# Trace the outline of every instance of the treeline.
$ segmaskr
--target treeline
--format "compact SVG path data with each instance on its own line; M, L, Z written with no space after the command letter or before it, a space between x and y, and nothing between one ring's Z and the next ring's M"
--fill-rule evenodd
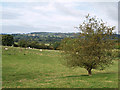
M21 39L17 42L14 41L14 37L11 35L2 35L2 45L5 46L11 46L18 47L31 48L42 49L46 49L59 50L60 42L48 43L50 44L41 43L37 41L30 41L25 39Z
M17 43L15 44L14 42L14 47L20 47L29 48L27 47L31 48L42 49L49 49L58 50L60 45L60 42L57 42L49 44L40 43L36 41L29 41L22 39L24 40L21 40Z
M60 40L55 40L55 42L53 38L53 42L52 40L50 41L49 42L49 43L45 41L44 42L40 42L36 40L32 40L24 38L20 38L16 43L16 40L13 35L1 35L2 37L2 45L5 46L9 46L20 47L29 48L27 47L31 48L42 49L47 49L58 50L61 48L59 47L62 39ZM115 43L115 47L116 49L120 49L120 35L113 35L114 40L116 37ZM76 37L72 37L70 38L74 38Z

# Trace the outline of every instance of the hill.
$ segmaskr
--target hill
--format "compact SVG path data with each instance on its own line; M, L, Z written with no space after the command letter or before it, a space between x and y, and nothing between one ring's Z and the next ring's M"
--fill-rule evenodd
M38 41L40 43L49 43L60 42L62 39L70 37L71 38L75 38L80 34L78 33L60 33L46 32L30 32L32 33L20 34L10 34L14 36L14 41L17 42L22 39L24 39L30 41ZM120 38L120 34L114 34L113 37Z
M118 88L118 62L119 61L115 60L113 65L109 67L102 71L98 70L93 70L93 75L91 76L87 76L87 71L83 68L79 68L71 69L66 67L61 64L62 57L60 56L61 52L58 50L43 50L42 52L37 49L28 49L16 47L3 47L2 54L2 63L3 61L2 70L3 70L2 73L3 78L1 79L3 80L2 85L3 88L109 88ZM5 48L8 48L8 50L3 49Z
M21 34L12 34L14 37L15 42L17 42L21 39L23 39L31 41L36 41L44 43L51 43L58 42L65 38L69 37L74 38L78 36L78 33L59 33L45 32L31 32L33 33Z

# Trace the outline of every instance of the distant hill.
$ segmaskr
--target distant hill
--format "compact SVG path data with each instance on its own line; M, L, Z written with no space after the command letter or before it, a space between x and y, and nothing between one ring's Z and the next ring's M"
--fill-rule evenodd
M32 33L22 34L10 34L14 36L14 41L17 42L22 39L29 40L30 41L34 41L32 40L40 42L41 44L41 42L44 43L51 43L58 42L65 38L72 37L70 38L75 38L80 34L78 33L60 33L46 32L30 32ZM117 37L120 38L120 34L114 34L113 37Z
M17 42L22 39L29 40L30 41L34 41L32 40L44 43L51 43L58 42L65 38L72 37L70 38L75 38L80 34L78 33L60 33L46 32L31 32L33 33L21 34L12 34L14 37L15 42Z

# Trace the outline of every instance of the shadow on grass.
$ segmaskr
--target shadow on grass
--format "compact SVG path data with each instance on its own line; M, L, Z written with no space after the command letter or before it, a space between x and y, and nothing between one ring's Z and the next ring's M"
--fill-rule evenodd
M88 75L74 75L72 76L65 76L68 77L77 77L86 76L90 76Z
M65 78L69 78L82 77L95 77L95 78L103 76L101 77L111 77L115 76L115 73L117 75L119 73L115 72L108 72L106 73L95 73L90 76L86 74L87 75L78 75L66 76L63 78L67 77Z

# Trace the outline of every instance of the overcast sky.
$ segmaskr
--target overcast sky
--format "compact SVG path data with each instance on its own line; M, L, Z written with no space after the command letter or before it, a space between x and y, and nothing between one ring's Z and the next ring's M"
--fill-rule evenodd
M117 33L118 13L118 3L116 2L76 2L73 0L67 2L57 1L53 0L55 1L50 0L52 1L36 2L1 2L0 4L0 8L2 8L2 10L0 10L0 13L2 13L2 17L0 20L2 20L2 33L20 33L39 32L78 32L78 30L73 27L79 26L83 21L84 21L85 17L88 13L92 16L96 16L101 19L103 19L103 21L108 23L108 25L112 26L116 26L116 31ZM1 22L0 24L1 26Z

